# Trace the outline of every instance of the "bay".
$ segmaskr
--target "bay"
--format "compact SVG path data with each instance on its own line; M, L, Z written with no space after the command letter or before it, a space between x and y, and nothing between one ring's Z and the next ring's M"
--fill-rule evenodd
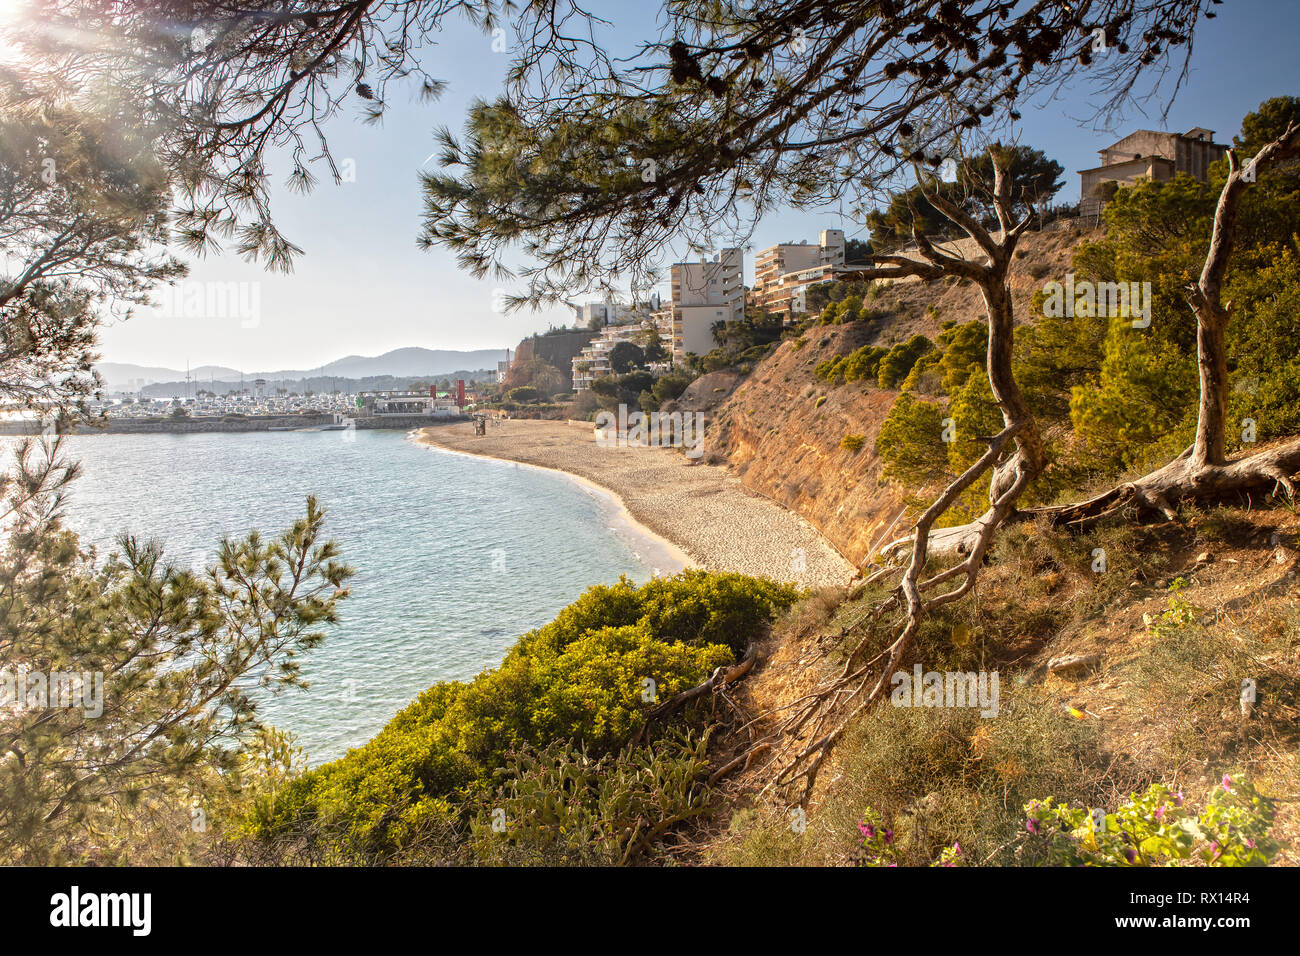
M66 439L68 454L83 463L83 475L71 486L66 522L105 559L123 532L159 539L172 562L198 568L211 562L222 535L241 536L253 528L275 535L304 514L306 495L315 493L328 512L325 528L357 571L335 626L320 647L304 655L302 671L311 688L257 697L262 718L295 734L312 765L338 757L369 739L401 708L436 681L467 679L496 664L519 635L546 622L593 584L615 582L623 574L640 584L656 570L673 571L681 567L660 543L629 522L614 498L554 472L445 452L416 443L400 432L356 431L77 436Z

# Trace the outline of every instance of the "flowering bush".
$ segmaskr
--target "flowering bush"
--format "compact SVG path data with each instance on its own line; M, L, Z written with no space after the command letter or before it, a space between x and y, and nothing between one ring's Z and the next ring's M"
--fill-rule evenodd
M858 825L862 838L861 849L857 859L859 865L874 867L895 867L905 863L903 853L894 840L894 831L886 826L879 815L868 806L863 815L864 819ZM960 844L954 843L951 847L945 848L938 858L931 862L930 866L942 866L949 867L958 865L962 855Z
M1157 866L1178 865L1239 866L1267 865L1279 846L1268 836L1275 816L1274 800L1260 794L1249 782L1225 776L1200 815L1185 804L1184 795L1157 784L1104 818L1104 826L1095 821L1091 810L1056 804L1052 798L1026 804L1026 828L1032 840L1045 850L1045 863L1063 866Z

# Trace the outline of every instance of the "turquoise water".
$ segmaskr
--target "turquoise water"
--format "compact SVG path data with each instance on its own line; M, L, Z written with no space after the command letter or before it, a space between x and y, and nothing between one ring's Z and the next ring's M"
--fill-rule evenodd
M558 473L440 451L414 443L395 431L80 436L66 440L70 454L83 462L84 475L72 485L67 523L105 556L123 531L160 539L173 562L197 567L210 560L222 535L239 535L251 528L276 534L304 513L305 496L315 492L328 511L326 528L357 573L341 606L341 622L302 663L309 690L290 689L259 704L264 718L297 736L313 764L334 758L371 738L395 712L434 682L468 678L495 665L519 635L546 622L592 584L616 581L622 573L641 583L657 568L675 571L679 566L659 545L630 526L613 500Z

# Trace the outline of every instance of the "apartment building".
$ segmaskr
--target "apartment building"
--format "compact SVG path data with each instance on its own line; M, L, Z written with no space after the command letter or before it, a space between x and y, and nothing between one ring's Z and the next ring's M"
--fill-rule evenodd
M745 312L745 292L743 282L743 252L738 248L725 248L711 260L674 264L671 268L671 298L668 312L671 323L671 347L674 363L681 364L689 353L704 355L716 347L712 327L717 321L728 322L743 320Z
M596 379L613 374L608 355L619 342L631 342L640 345L650 329L656 330L666 349L672 335L671 310L663 310L649 315L642 311L633 312L634 320L623 324L606 326L572 361L573 391L578 392L587 390Z
M1160 182L1167 181L1182 173L1206 182L1210 165L1225 155L1228 147L1214 142L1214 130L1196 127L1183 134L1146 130L1135 131L1112 145L1099 151L1101 166L1080 171L1081 181L1080 215L1099 215L1114 187L1108 187L1109 182L1125 187L1144 179Z
M846 265L846 244L843 230L830 229L821 231L817 245L806 242L777 244L762 251L755 258L755 282L748 299L755 308L774 313L784 313L789 321L806 310L804 297L808 286L841 278L846 272L866 267L862 265Z
M598 320L599 325L604 326L622 324L634 320L637 315L636 307L605 301L607 302L590 302L577 307L577 322L580 328L588 328L593 319Z

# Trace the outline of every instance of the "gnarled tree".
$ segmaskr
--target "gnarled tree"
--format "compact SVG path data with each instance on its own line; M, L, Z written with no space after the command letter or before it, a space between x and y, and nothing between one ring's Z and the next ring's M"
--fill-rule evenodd
M1241 199L1260 174L1271 167L1300 155L1300 123L1294 122L1243 164L1233 149L1228 152L1229 172L1218 199L1209 249L1198 280L1187 288L1188 303L1196 322L1199 396L1195 442L1162 468L1082 502L1032 511L1059 523L1084 526L1129 507L1154 510L1173 520L1177 502L1187 498L1209 498L1271 486L1283 489L1289 497L1295 497L1292 477L1300 467L1300 437L1284 440L1263 451L1229 461L1226 452L1227 410L1229 387L1226 333L1232 314L1232 302L1222 302L1222 291L1236 237Z
M1179 45L1189 51L1201 0L1012 3L941 0L762 0L732 10L701 2L672 3L663 35L627 61L617 60L574 29L557 27L554 2L525 8L526 42L506 96L471 110L465 143L442 131L444 175L427 175L424 244L449 247L472 274L508 276L502 257L516 247L534 258L515 304L560 301L576 290L627 282L635 290L656 280L653 259L680 238L700 250L740 244L763 214L774 208L840 202L861 218L910 170L977 153L994 131L1014 126L1019 102L1069 79L1091 80L1108 97L1105 109L1118 109L1152 66L1163 78ZM900 613L888 649L864 663L862 642L836 678L814 691L777 727L768 758L777 784L805 780L805 799L833 742L855 714L877 699L927 611L968 594L993 536L1045 463L1041 436L1010 369L1014 318L1006 278L1012 254L1030 219L1016 214L1004 153L993 150L992 228L921 174L925 199L974 244L969 256L936 247L915 228L916 256L878 255L861 279L958 276L980 287L990 331L986 373L1005 425L986 451L923 512L908 540L910 555L900 583L874 614ZM965 490L988 477L989 508L966 528L933 531L935 523ZM927 561L941 551L958 554L956 563L926 578Z

